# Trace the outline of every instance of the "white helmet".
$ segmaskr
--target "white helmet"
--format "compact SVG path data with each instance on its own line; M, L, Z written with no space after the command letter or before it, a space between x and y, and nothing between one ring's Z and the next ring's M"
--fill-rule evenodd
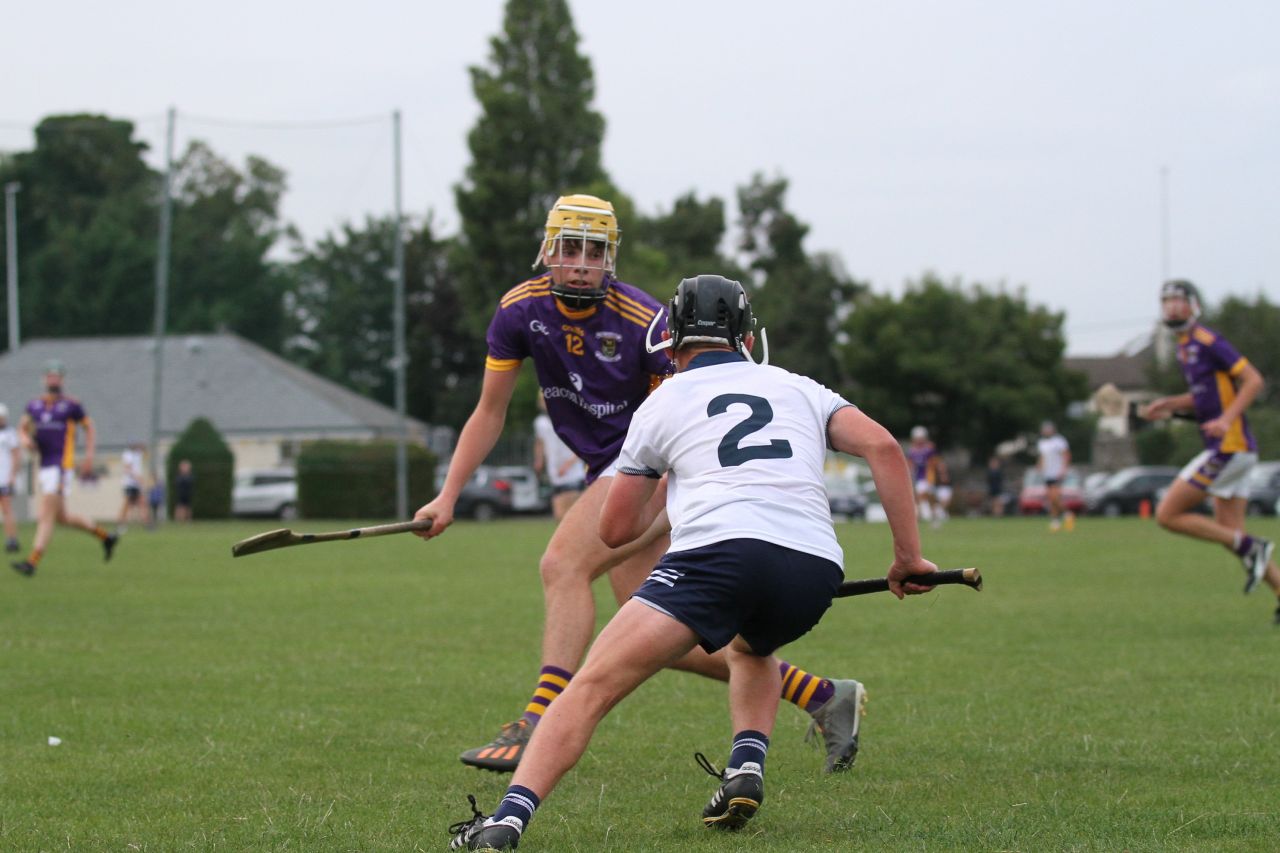
M926 440L928 437L928 432L927 428L921 425L916 425L911 431L911 439L916 440Z

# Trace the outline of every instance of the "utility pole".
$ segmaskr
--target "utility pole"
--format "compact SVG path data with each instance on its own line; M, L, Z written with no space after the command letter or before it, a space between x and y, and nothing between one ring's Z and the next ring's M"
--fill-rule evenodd
M1169 191L1170 173L1169 167L1161 166L1159 170L1160 184L1160 258L1161 284L1170 280L1171 276L1170 218L1170 195ZM1161 367L1167 366L1173 357L1172 336L1159 318L1155 327L1154 339L1156 363Z
M152 412L149 445L150 468L153 479L159 481L158 450L162 402L163 351L165 333L170 255L172 209L171 188L173 165L173 149L176 112L172 106L167 113L165 164L162 186L161 210L155 271L155 293Z
M20 345L18 289L16 195L21 189L21 184L17 182L5 183L6 243L8 337L10 353L16 352Z
M394 396L397 424L396 465L396 506L397 518L404 519L408 514L408 468L406 438L406 371L407 361L405 341L405 265L402 214L401 120L400 110L394 110L393 116L394 184L394 265L393 328Z

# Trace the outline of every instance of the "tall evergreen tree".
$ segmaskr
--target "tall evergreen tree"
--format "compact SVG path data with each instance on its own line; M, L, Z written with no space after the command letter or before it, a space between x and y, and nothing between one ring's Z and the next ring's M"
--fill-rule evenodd
M453 265L462 284L463 305L472 334L482 335L500 295L530 274L547 211L559 194L586 190L607 179L600 160L605 120L592 106L594 79L589 60L579 52L579 41L566 0L507 0L502 35L492 39L488 64L470 68L473 89L481 107L481 116L467 138L472 158L463 182L454 190L462 229Z

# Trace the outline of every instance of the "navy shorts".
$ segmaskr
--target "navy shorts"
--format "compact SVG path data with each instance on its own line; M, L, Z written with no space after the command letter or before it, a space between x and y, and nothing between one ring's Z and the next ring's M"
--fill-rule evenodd
M816 625L829 606L844 576L841 567L831 560L756 539L732 539L695 549L667 553L633 597L673 617L699 635L701 647L710 654L730 643L737 634L743 636L755 654L764 656L804 635Z

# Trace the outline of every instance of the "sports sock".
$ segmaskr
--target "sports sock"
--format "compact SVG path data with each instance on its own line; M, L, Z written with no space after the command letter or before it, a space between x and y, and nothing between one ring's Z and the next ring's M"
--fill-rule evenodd
M43 551L39 549L34 549L31 553L28 559L28 562L35 566L39 565L43 555Z
M808 673L785 661L779 661L779 667L782 678L782 698L794 704L807 712L812 713L828 701L834 693L834 686L831 681Z
M731 752L726 769L727 773L738 769L749 763L754 763L759 766L762 774L769 743L769 737L761 732L753 730L745 730L735 734Z
M540 803L540 799L531 789L518 785L511 785L507 791L494 814L486 823L490 824L499 822L508 817L514 817L521 821L522 827L521 832L527 827Z
M522 718L532 726L536 726L552 701L559 696L567 686L573 674L569 671L552 666L544 666L541 670L538 684L531 699L526 708Z
M104 540L108 538L110 534L101 526L95 526L92 534L100 540Z
M1237 556L1243 557L1249 553L1253 546L1254 542L1254 537L1236 530L1235 539L1235 544L1232 549Z

